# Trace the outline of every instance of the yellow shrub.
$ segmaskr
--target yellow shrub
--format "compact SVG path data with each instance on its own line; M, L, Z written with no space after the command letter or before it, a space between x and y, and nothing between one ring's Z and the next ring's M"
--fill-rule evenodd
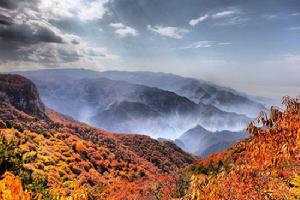
M0 182L0 200L31 200L30 193L23 190L22 185L22 184L19 178L15 176L11 173L10 172L6 172L3 176L3 178Z
M290 191L297 199L300 198L300 176L295 176L294 178L289 181L289 183L292 187L290 190Z

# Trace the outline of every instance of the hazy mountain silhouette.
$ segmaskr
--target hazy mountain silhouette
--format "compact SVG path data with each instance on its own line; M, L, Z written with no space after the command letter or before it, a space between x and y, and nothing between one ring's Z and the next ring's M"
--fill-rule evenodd
M192 152L199 156L206 156L213 153L219 152L231 146L237 142L238 141L244 139L248 137L248 134L242 131L234 132L225 130L221 131L217 131L215 132L209 131L199 125L197 125L197 126L189 130L182 135L179 139L175 141L176 143L180 142L184 144L180 146L187 151Z
M97 78L89 71L86 73L89 78L79 79L76 70L69 70L73 73L67 73L68 70L57 73L61 70L55 70L48 73L34 72L26 72L25 74L35 82L46 105L63 113L70 115L78 120L83 121L114 132L133 133L141 133L157 137L162 137L175 139L187 130L199 124L211 130L222 130L226 129L239 130L243 128L250 119L245 116L222 111L214 106L201 103L197 104L184 97L180 96L173 92L167 91L157 88L134 84L123 81L112 80L105 78Z
M252 98L247 95L230 88L224 87L205 81L192 78L188 78L168 73L154 72L137 72L115 71L110 71L100 72L83 69L61 69L57 70L53 69L54 70L49 70L22 72L25 76L32 77L45 77L45 75L52 77L53 76L65 76L78 79L85 78L91 78L104 77L113 80L122 80L131 83L154 87L174 92L179 95L183 96L196 103L201 103L213 105L224 111L233 112L246 115L249 117L255 117L261 110L265 110L265 106L261 103L255 100L257 97Z

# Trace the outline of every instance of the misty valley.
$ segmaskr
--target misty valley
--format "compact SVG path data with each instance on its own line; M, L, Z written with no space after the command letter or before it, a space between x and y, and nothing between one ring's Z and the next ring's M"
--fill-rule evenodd
M170 140L186 151L201 156L217 152L232 146L238 141L249 137L244 128L261 110L266 110L266 106L252 98L232 89L219 86L199 80L170 74L149 72L127 72L115 71L99 72L81 69L65 69L63 70L29 71L20 73L36 83L42 99L48 107L60 112L71 116L76 120L116 133L126 133L143 134L164 140Z

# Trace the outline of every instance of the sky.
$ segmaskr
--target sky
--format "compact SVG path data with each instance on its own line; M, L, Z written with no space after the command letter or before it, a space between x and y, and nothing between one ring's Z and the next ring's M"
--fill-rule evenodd
M250 94L275 98L287 95L295 96L300 93L300 0L162 0L12 0L0 0L0 72L50 68L86 68L100 71L111 70L140 71L158 71L192 77L213 82L224 86L228 86Z

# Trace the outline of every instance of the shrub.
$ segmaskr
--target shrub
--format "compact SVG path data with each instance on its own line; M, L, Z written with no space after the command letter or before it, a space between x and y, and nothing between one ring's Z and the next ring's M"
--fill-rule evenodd
M0 199L7 200L30 200L30 193L23 190L21 180L17 177L12 174L13 173L7 172L3 175L3 179L0 182Z
M82 141L77 141L79 142L76 142L74 147L76 152L77 152L81 153L85 151L85 147Z
M293 188L291 188L291 193L294 194L294 195L297 199L300 198L300 176L296 176L294 177L289 181L289 185Z
M175 197L177 198L181 198L185 196L188 189L190 185L190 177L185 173L181 173L183 174L178 174L175 178L175 184L176 182L175 189Z

